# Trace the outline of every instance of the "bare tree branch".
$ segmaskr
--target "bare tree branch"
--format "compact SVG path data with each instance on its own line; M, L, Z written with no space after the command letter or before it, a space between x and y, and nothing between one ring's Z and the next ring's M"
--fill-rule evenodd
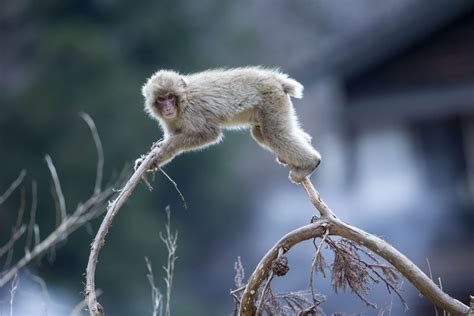
M309 178L305 178L301 183L301 184L305 190L308 196L308 197L313 205L319 212L321 216L321 217L336 218L336 216L330 209L322 200L319 193L315 189Z
M165 270L166 274L165 280L167 291L165 311L165 316L171 316L171 295L173 282L174 272L174 266L177 259L176 253L177 247L178 232L177 231L173 234L171 231L171 221L170 208L168 205L166 208L167 219L167 223L165 227L166 231L165 237L160 233L160 237L163 242L167 247L168 255L167 266L162 268Z
M329 234L329 230L326 230L318 246L317 246L315 254L312 262L311 269L309 284L310 290L312 295L313 303L316 304L316 295L313 283L313 280L314 274L317 270L318 257L319 258L321 258L321 248Z
M26 170L23 169L20 173L18 177L12 183L9 188L5 191L3 195L0 196L0 205L4 203L8 198L16 189L22 182L24 178L26 175Z
M149 282L151 288L152 304L152 316L161 316L163 307L162 304L163 300L163 296L160 291L155 282L154 275L152 267L151 262L148 258L149 257L145 257L146 266L148 271L147 275L146 275Z
M84 222L82 220L84 216L88 216L90 212L96 209L99 205L103 205L112 194L112 188L109 188L99 194L91 197L85 202L77 207L73 214L65 218L56 229L52 232L43 240L36 245L31 251L27 251L23 257L15 263L16 264L0 276L0 288L4 285L17 273L30 262L45 252L50 249L67 236L79 228Z
M45 157L48 167L50 171L54 186L59 205L60 217L60 222L64 221L67 215L65 200L61 187L58 175L55 167L50 156L47 154Z
M10 291L10 316L13 316L13 307L14 299L16 292L18 288L19 282L19 278L17 274L16 273L12 283Z
M101 190L102 180L103 175L104 157L103 148L96 126L92 118L85 112L81 112L80 115L85 122L86 122L90 129L95 143L98 156L97 163L96 180L94 188L94 194L98 194Z
M20 229L26 229L26 226L22 225L25 208L26 202L26 193L24 188L21 188L21 194L20 205L18 210L16 223L12 231L11 239L6 243L8 244L1 248L8 252L6 259L4 262L3 271L10 266L13 255L13 251L15 243L23 234L26 230L17 235ZM2 251L0 251L0 259L5 253Z
M160 167L159 169L166 178L174 185L175 189L178 193L183 203L184 208L187 209L187 204L185 199L184 196L179 189L177 184L164 170Z
M430 262L428 258L425 258L427 263L429 275L430 279L433 281L432 269L431 268ZM434 307L435 316L439 316L438 308L437 308L435 304Z
M343 237L371 250L391 264L425 297L438 307L446 311L452 315L467 315L469 311L469 307L457 300L451 297L436 285L427 275L405 256L385 241L378 237L343 222L333 213L320 197L318 192L314 188L309 179L305 179L302 184L315 208L320 212L321 218L308 225L298 228L281 238L267 253L261 260L257 267L250 277L241 299L240 315L254 315L256 310L255 303L259 289L268 277L272 262L276 259L279 249L282 248L287 251L296 244L305 240L322 236L326 230L329 230L329 234Z
M24 207L21 207L12 236L5 246L0 248L0 258L7 250L9 254L8 262L15 243L27 230L28 232L27 242L24 256L21 258L10 267L7 263L4 271L0 271L0 288L4 286L10 280L24 267L42 254L51 249L70 234L90 220L96 217L104 210L104 206L106 202L114 193L113 186L117 185L123 180L123 175L117 179L117 181L103 190L96 191L84 202L79 204L71 215L67 215L66 210L66 203L61 188L58 176L52 160L49 155L45 156L46 161L53 180L56 196L58 199L58 208L61 215L60 220L55 230L50 233L46 238L41 241L39 239L39 228L35 223L37 201L36 182L33 182L32 189L32 202L29 225L22 224L23 218ZM102 172L102 168L98 168L98 172ZM96 175L96 179L103 177ZM19 183L18 178L15 182Z
M26 229L26 225L22 225L18 230L16 230L10 239L4 246L0 247L0 257L1 257L8 251L13 248L14 245L17 240L25 233Z
M147 170L149 170L155 160L161 149L159 146L154 146L150 152L146 155L119 193L117 197L108 205L106 214L92 243L86 271L86 286L85 293L90 315L96 316L100 316L104 315L102 306L98 303L95 288L95 272L99 253L105 242L105 238L114 218L120 209L130 196L144 175Z
M28 228L26 243L26 249L30 249L32 244L34 233L34 229L36 221L37 201L37 184L35 180L33 180L32 183L32 200L31 204L30 217L29 221Z

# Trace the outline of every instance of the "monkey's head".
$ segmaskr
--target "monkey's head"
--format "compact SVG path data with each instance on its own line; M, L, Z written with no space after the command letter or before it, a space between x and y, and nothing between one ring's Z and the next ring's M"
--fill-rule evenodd
M142 89L142 93L145 98L145 110L152 116L157 116L166 120L172 120L178 117L180 109L180 102L184 96L187 85L183 78L180 74L173 71L164 70L160 70L147 80Z

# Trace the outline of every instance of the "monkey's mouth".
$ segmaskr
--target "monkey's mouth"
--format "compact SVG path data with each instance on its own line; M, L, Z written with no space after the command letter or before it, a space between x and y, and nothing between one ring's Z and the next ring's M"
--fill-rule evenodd
M171 105L164 105L162 109L163 115L167 118L174 118L176 115L176 109Z

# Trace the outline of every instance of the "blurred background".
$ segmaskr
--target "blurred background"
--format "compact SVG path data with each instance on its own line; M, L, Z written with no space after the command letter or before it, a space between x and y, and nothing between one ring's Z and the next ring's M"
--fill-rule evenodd
M59 174L69 210L88 197L93 189L97 155L87 125L77 116L80 111L88 112L95 121L105 149L105 181L148 150L161 134L158 125L144 114L140 87L157 68L172 68L185 73L216 67L255 65L278 67L305 85L305 99L293 101L302 124L323 156L322 164L311 179L328 204L343 220L386 239L426 271L428 257L435 278L441 277L444 290L465 303L474 290L474 2L468 0L358 0L187 1L47 0L2 0L0 12L0 193L4 192L24 167L28 173L23 186L30 197L32 180L38 183L38 220L43 238L54 227L55 215L50 176L43 156L51 155ZM164 288L162 267L168 254L158 235L164 229L166 204L171 206L173 227L180 232L172 306L174 315L229 315L234 304L228 293L233 286L235 260L240 255L248 276L266 251L286 232L308 223L314 212L303 190L287 181L288 170L276 163L273 155L261 149L250 137L248 131L228 132L222 144L178 157L164 169L177 182L189 205L186 211L173 185L161 175L157 175L153 193L141 184L115 220L99 259L96 285L104 291L100 299L108 315L151 315L151 301L144 256L150 257L160 286ZM15 300L15 315L66 315L82 300L89 246L101 220L94 220L20 275L20 284ZM290 274L273 282L277 290L307 289L314 246L309 242L290 251ZM391 298L382 285L374 285L369 297L383 309L393 300L392 315L434 315L433 307L406 281L403 290L410 309L406 312L395 296ZM333 294L330 281L318 275L315 288L328 296L322 307L327 314L337 312L376 315L351 293ZM15 221L21 197L18 189L0 209L0 245L7 241ZM0 291L0 314L9 311L9 285ZM45 301L40 285L32 281L32 273L45 280L51 300ZM24 254L21 245L15 251L16 258Z

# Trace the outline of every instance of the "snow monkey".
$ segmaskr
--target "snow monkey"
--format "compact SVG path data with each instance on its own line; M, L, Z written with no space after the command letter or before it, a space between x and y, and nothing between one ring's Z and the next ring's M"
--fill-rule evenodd
M246 67L231 69L216 69L188 75L183 75L173 71L161 70L152 75L142 88L142 93L145 98L145 109L148 114L159 122L164 132L164 139L160 144L161 150L153 166L161 166L171 160L177 155L185 151L202 148L220 142L223 136L222 129L246 127L250 127L252 136L261 146L274 152L279 163L288 165L290 169L290 178L294 183L298 183L311 174L319 164L321 159L320 154L311 145L311 137L300 128L290 97L302 98L304 88L299 82L276 70L265 69L260 67Z

